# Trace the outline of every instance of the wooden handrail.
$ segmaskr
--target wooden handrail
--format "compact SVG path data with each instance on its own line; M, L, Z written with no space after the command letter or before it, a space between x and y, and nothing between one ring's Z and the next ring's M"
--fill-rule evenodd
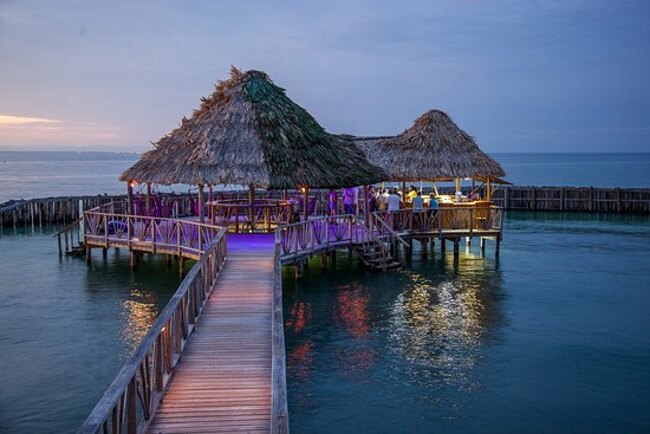
M221 228L217 236L183 280L179 287L130 358L124 365L99 402L77 432L87 434L101 432L130 433L144 432L151 421L187 341L193 330L227 257L226 234L225 228Z
M378 221L384 229L388 231L391 237L396 239L404 246L408 248L410 247L409 243L405 241L402 237L389 226L386 222L377 212L373 212L371 221L373 225L372 227L374 230L375 223Z
M82 219L82 217L77 219L63 228L63 229L56 233L52 235L52 238L54 238L68 231L80 223Z
M276 227L275 238L273 291L272 322L272 394L271 423L270 430L271 434L289 434L289 419L287 399L286 374L286 355L284 329L283 306L282 279L281 260L280 229Z

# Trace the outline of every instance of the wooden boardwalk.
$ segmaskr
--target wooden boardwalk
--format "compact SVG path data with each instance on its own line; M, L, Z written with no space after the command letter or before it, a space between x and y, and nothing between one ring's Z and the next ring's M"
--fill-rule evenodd
M271 325L274 263L272 236L248 236L228 235L228 260L193 334L190 338L171 382L149 428L149 433L188 433L227 432L268 433L270 428L271 406L272 369Z

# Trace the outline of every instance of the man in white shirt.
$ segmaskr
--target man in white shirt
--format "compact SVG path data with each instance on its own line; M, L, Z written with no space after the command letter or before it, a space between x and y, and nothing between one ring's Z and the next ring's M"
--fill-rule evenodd
M399 211L401 202L401 200L395 189L392 189L387 199L388 209L389 212L394 211Z

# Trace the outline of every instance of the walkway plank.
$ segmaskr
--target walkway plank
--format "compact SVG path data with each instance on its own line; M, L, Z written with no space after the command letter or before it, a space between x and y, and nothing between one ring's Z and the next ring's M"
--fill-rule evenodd
M256 237L256 242L240 242L236 237L228 238L229 257L193 334L190 338L174 376L148 430L149 433L185 433L224 432L269 433L271 406L271 328L273 273L273 240L269 237Z

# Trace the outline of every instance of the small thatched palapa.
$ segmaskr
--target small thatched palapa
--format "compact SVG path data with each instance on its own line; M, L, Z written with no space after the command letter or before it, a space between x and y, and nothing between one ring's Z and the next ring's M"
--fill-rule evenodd
M505 176L505 172L497 162L481 151L472 138L455 124L447 114L439 110L430 110L419 117L411 127L395 137L356 137L352 139L364 151L370 162L384 169L392 181L404 181L433 180L471 177L481 179L489 178L493 179Z
M122 174L121 180L163 184L234 184L281 189L303 186L316 187L338 187L369 184L386 178L385 173L367 161L362 151L353 143L327 133L309 113L286 96L284 89L276 86L264 72L254 71L242 72L232 67L231 78L218 84L214 93L205 99L190 119L183 119L182 124L155 144L155 149L145 153L137 163Z

